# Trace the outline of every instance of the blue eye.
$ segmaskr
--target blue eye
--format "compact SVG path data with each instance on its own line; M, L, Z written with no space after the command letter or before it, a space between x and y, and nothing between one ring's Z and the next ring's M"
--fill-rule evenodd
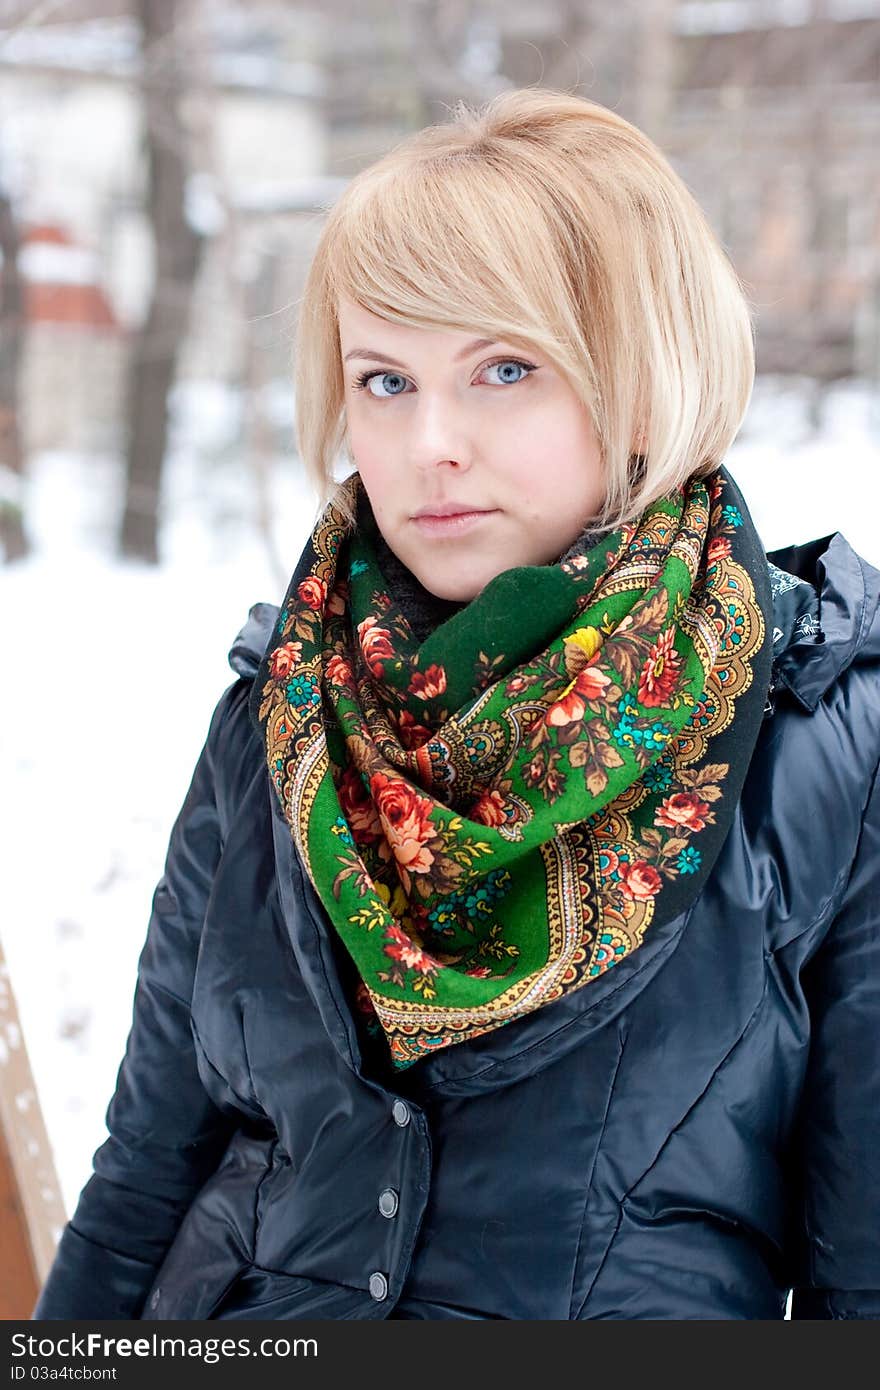
M531 365L516 359L504 359L487 365L485 369L487 371L497 368L507 368L512 367L524 374L511 379L510 377L502 378L505 384L514 384L523 379L523 375L528 375L529 372L534 369Z
M385 399L405 393L405 384L409 379L399 373L374 369L359 374L354 381L354 390L364 390L374 379L383 381L385 388L381 393L370 390L370 394L379 399ZM482 371L487 372L496 368L513 368L522 375L502 377L501 385L516 385L526 376L537 369L535 365L515 358L501 358L483 366ZM389 390L388 383L396 384Z
M373 371L363 373L356 378L356 389L364 389L372 379L380 379L386 382L399 383L405 383L407 379L398 373ZM402 388L389 390L378 397L382 399L384 395L395 395L404 393ZM379 394L371 390L370 394L376 395Z

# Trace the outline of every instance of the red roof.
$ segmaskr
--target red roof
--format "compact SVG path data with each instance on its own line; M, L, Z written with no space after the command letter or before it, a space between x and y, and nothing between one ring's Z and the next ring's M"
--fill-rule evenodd
M23 270L24 316L26 324L46 323L70 325L90 329L120 331L121 327L104 290L99 283L65 279L62 256L57 279L50 278L30 279ZM77 243L66 229L55 224L25 224L22 230L22 248L29 248L35 245L55 246L78 251Z
M41 282L31 283L25 282L24 291L25 318L27 323L53 323L105 329L118 329L119 325L106 295L99 286L82 284L57 284Z
M75 246L72 236L64 228L54 224L41 224L37 223L25 225L22 232L22 244L37 242L67 246Z

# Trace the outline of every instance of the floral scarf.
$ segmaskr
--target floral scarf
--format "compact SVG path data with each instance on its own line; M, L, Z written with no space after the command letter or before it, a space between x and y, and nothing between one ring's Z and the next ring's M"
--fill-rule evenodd
M698 894L725 838L758 733L770 675L770 590L763 548L733 480L723 467L650 505L640 518L548 566L516 566L495 576L478 595L418 641L377 562L377 524L357 473L343 483L358 520L353 532L332 502L319 517L292 579L254 685L253 715L264 731L269 772L302 862L354 963L398 1069L422 1056L492 1030L588 984L638 948L650 928L679 914Z

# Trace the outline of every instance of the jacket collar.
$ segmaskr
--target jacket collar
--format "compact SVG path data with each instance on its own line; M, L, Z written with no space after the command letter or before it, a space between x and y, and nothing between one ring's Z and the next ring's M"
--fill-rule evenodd
M807 606L815 615L815 623L802 621L788 624L782 649L775 652L772 681L787 688L805 710L812 712L838 676L860 656L879 654L880 632L876 620L880 603L880 572L859 556L839 531L809 542L769 552L767 561L785 576L793 577L809 588L811 603ZM786 602L785 578L781 584L771 568L775 612L781 621Z

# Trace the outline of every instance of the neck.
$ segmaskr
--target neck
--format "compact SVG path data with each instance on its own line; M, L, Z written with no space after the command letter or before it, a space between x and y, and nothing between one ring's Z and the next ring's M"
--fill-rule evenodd
M418 641L422 643L436 627L466 606L465 602L445 599L434 594L426 588L387 544L377 528L375 538L376 556L378 564Z

